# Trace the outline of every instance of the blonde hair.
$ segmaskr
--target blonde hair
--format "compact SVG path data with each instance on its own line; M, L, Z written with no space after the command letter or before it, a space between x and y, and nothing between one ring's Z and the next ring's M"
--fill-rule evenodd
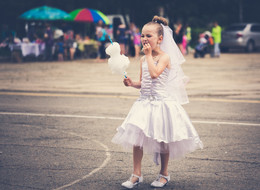
M168 26L168 22L166 18L157 16L158 15L155 15L152 20L152 22L156 22L160 24L163 24L164 26Z
M168 22L166 18L157 16L158 15L155 15L152 20L153 21L149 22L146 24L144 25L154 25L158 28L157 29L158 36L162 35L163 37L163 27L160 25L163 24L164 26L168 26Z

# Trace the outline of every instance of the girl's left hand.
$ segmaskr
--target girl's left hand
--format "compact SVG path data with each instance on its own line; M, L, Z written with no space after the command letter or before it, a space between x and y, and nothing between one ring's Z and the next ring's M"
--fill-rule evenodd
M145 55L152 55L152 50L150 45L148 42L144 44L143 47L143 51Z

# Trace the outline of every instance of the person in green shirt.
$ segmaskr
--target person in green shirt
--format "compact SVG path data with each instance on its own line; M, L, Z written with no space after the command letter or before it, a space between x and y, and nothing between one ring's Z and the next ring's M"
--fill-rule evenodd
M187 40L186 53L187 55L189 52L189 45L192 38L191 33L191 28L188 24L186 27L186 34Z
M219 57L220 55L220 50L219 46L221 42L221 33L222 29L218 24L218 22L214 22L214 27L212 29L212 36L214 39L214 55L215 57Z

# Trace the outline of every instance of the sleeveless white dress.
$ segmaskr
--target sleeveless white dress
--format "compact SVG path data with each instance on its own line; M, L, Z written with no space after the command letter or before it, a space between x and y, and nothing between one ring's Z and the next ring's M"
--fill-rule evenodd
M195 150L198 148L203 148L203 145L187 114L181 105L173 98L167 95L166 84L170 70L167 67L156 79L152 79L148 70L148 66L146 60L142 64L142 75L140 96L130 110L122 125L117 128L117 132L111 141L114 143L119 144L128 149L129 147L132 151L133 146L139 146L143 148L144 152L149 153L154 155L154 162L159 165L160 159L159 153L169 153L170 158L175 159L182 158L186 154Z

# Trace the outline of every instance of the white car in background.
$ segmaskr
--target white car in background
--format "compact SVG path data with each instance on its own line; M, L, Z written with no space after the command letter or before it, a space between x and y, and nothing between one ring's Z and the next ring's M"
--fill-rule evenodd
M258 23L241 23L237 24L233 24L225 30L222 33L222 41L220 46L222 51L227 51L232 48L243 48L248 52L253 52L256 48L260 47L260 24Z

